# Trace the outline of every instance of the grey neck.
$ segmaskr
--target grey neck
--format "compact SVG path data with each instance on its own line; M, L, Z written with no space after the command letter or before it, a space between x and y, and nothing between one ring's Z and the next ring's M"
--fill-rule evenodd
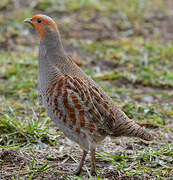
M65 53L64 49L61 42L60 36L58 31L47 30L46 33L45 39L44 39L40 41L39 58L39 71L38 84L40 91L40 92L44 92L49 82L49 78L51 77L52 66L58 62L58 60L57 62L58 57L62 57L66 56Z
M49 61L50 59L50 58L54 58L56 56L65 56L65 52L61 41L60 35L58 31L59 30L55 31L50 30L47 26L46 28L46 32L45 39L41 40L40 43L40 47L41 47L45 50L46 56L49 56Z

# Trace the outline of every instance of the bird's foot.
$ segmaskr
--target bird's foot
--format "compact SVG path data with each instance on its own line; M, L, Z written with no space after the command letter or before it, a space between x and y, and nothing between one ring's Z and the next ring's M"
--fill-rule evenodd
M82 169L83 168L79 169L81 168L77 168L76 170L71 173L74 175L79 175L81 173ZM91 168L90 173L93 177L94 176L97 174L95 168Z
M97 175L97 173L95 167L91 167L90 174L93 176Z
M79 175L81 172L82 168L81 167L77 167L77 169L73 171L73 175Z
M83 153L82 157L79 164L77 168L73 173L73 174L78 175L79 175L82 169L82 167L84 163L85 157L86 159L87 151L84 150Z

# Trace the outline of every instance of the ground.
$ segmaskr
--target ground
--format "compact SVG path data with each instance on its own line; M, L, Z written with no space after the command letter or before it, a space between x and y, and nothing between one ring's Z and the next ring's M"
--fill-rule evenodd
M0 116L0 178L5 180L12 179L173 179L173 90L173 21L172 0L126 0L122 1L116 0L56 0L24 0L1 0L0 5ZM156 140L148 142L135 138L120 137L115 139L106 138L104 142L98 147L96 156L97 162L97 176L93 178L89 172L90 166L90 159L88 155L82 174L77 177L70 174L76 167L82 153L79 147L67 139L63 135L49 118L42 105L37 89L38 55L39 38L32 29L23 23L24 18L30 17L37 13L44 13L54 18L58 25L66 51L75 59L76 63L102 87L125 112L132 119L157 136Z

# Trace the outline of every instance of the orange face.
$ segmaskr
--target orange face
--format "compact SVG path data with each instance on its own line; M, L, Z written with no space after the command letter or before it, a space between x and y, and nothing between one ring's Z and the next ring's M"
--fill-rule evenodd
M55 23L50 17L43 15L36 15L31 18L28 18L24 21L27 22L33 25L35 29L36 29L40 36L40 38L42 41L45 37L46 33L46 26L48 25L51 30L57 30L56 24Z

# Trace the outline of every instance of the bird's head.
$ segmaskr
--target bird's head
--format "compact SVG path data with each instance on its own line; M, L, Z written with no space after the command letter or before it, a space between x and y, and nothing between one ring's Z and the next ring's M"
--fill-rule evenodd
M35 15L31 18L28 18L23 21L30 24L37 30L38 34L39 32L40 38L41 40L45 39L47 31L48 32L57 31L57 27L55 21L54 23L53 19L48 16L39 14L40 15Z

